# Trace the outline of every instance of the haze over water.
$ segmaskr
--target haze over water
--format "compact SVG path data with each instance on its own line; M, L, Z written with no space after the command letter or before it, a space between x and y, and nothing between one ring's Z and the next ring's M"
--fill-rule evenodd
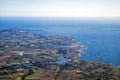
M98 61L115 65L115 66L119 66L120 64L120 29L120 25L119 20L114 21L116 20L105 19L107 20L99 19L89 19L83 18L79 19L73 18L75 19L65 18L67 19L57 18L46 18L28 17L1 17L0 20L0 28L23 28L27 29L42 30L41 33L47 35L56 35L71 36L75 38L75 40L84 45L85 45L86 49L83 50L86 54L81 55L80 60Z

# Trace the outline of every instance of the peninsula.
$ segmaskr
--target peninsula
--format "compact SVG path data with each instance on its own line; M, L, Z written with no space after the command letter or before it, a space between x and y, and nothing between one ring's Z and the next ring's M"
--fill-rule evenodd
M39 33L33 33L24 29L12 28L7 28L5 29L0 29L0 80L119 80L120 78L120 68L116 68L110 65L101 63L99 62L93 62L81 60L77 60L76 58L80 56L83 53L81 52L84 47L84 46L79 44L75 41L73 37L65 36L49 36L43 35ZM72 59L59 65L57 62L61 56L67 59Z

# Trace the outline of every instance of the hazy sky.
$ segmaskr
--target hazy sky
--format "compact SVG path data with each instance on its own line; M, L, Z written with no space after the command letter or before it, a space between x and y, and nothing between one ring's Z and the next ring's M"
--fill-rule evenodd
M120 17L120 0L0 0L0 16L46 16L51 17L53 16L62 17L60 16L65 17Z

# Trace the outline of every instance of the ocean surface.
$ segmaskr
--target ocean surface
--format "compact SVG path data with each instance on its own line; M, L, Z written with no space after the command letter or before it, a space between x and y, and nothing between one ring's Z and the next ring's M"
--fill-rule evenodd
M97 61L106 63L111 64L115 66L120 66L120 19L99 19L92 19L82 18L78 19L74 18L52 18L28 17L0 17L0 28L21 28L37 30L41 30L41 33L47 35L58 35L67 36L71 36L79 43L85 46L85 49L82 51L86 54L82 54L80 58L78 59L82 60Z

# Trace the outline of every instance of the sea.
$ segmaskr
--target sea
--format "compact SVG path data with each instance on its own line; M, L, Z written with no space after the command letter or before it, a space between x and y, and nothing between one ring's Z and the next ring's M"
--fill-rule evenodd
M49 35L54 35L69 36L73 37L78 43L85 46L85 47L83 50L84 54L83 54L77 59L82 60L86 60L94 62L101 62L105 63L110 64L117 67L120 66L120 18L67 18L61 17L63 18L57 17L11 17L7 16L7 17L4 16L0 17L0 28L20 28L36 30L40 30L42 32L40 33L48 36Z

